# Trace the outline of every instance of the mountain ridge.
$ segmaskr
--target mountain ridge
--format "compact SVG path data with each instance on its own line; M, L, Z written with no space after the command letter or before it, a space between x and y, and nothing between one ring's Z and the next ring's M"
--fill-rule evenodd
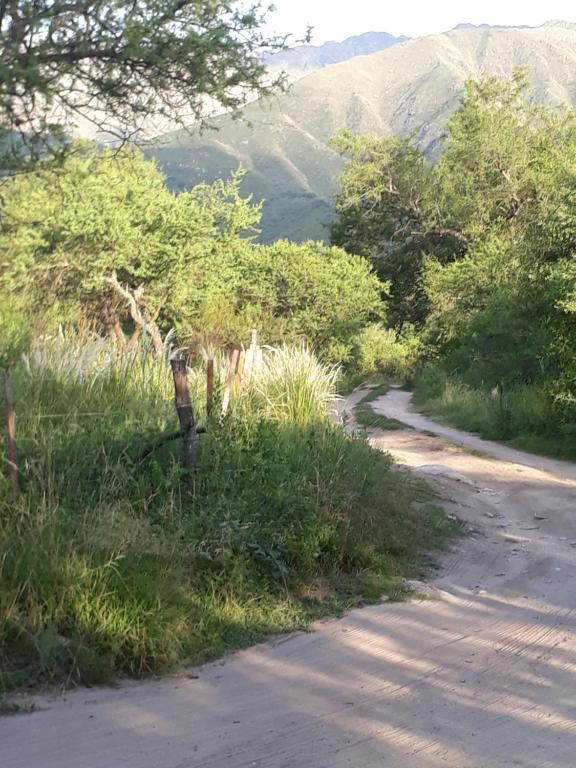
M430 158L438 155L447 120L460 103L465 80L487 74L510 75L518 66L527 68L536 101L555 104L576 102L576 26L550 25L526 29L482 28L458 30L411 40L373 54L361 56L316 71L297 81L287 94L248 106L244 120L235 122L224 116L217 121L218 132L200 136L182 132L172 134L152 152L166 173L173 190L184 189L200 181L210 181L233 172L240 164L247 168L242 191L253 194L255 200L264 199L262 240L268 241L282 236L297 240L326 237L326 225L331 221L331 202L343 163L329 140L343 126L356 133L411 135Z
M265 61L268 68L273 74L284 70L292 79L297 78L330 65L344 61L359 55L365 55L383 50L411 39L403 35L396 36L386 32L369 31L360 35L351 36L341 41L335 41L331 40L319 45L307 44L301 45L270 55Z

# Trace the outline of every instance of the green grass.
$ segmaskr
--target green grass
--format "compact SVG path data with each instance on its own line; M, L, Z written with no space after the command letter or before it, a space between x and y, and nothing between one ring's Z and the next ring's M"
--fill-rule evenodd
M499 441L523 451L569 460L576 460L576 426L562 420L552 400L536 386L523 385L510 388L502 394L471 388L456 380L452 380L436 371L426 373L417 380L414 389L414 402L420 412L461 429L475 433L487 439Z
M353 441L327 420L328 394L333 393L335 374L303 350L271 354L268 371L235 398L227 419L205 417L202 366L190 373L193 398L207 431L202 437L198 476L192 488L181 472L179 444L168 444L141 462L143 447L176 427L169 367L143 351L131 358L120 357L101 339L82 344L65 338L38 345L13 374L22 486L21 498L13 501L6 477L0 477L0 687L5 690L45 684L100 683L124 675L139 677L206 661L274 634L305 628L317 617L340 612L360 602L398 594L402 578L421 575L431 550L446 544L455 527L410 478L394 471L389 456L372 450L364 440ZM215 379L224 380L224 365Z
M366 386L375 387L379 387L382 381L382 374L375 372L369 374L359 373L354 370L342 370L338 382L338 393L343 396L351 394L355 390Z
M382 383L377 386L372 388L368 393L357 405L354 410L355 419L358 425L367 429L380 429L385 431L409 429L406 425L394 419L389 418L382 414L377 414L373 409L371 403L386 394L390 386L386 383Z

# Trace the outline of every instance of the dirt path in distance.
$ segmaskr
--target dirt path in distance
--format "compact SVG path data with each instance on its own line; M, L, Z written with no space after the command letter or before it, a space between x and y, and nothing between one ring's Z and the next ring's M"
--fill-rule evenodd
M395 389L374 404L375 409L414 428L373 434L373 444L394 454L402 465L428 478L436 486L448 510L464 519L475 531L445 556L431 586L432 599L362 608L341 619L318 623L313 633L293 635L240 653L184 677L99 689L74 691L62 699L44 699L34 714L0 719L0 765L4 768L435 768L569 768L576 764L576 465L529 456L434 423L411 411L408 394Z

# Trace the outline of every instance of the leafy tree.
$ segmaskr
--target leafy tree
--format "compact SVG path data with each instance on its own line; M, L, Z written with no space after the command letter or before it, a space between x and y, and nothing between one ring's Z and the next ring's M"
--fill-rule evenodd
M451 364L473 383L526 382L555 379L566 363L561 364L555 352L560 326L567 327L557 310L560 297L552 281L555 262L573 263L576 240L576 112L566 109L554 110L528 102L525 73L518 72L510 79L491 77L468 84L464 103L449 125L450 143L445 154L435 168L436 197L460 227L468 242L466 255L447 266L428 256L424 278L430 309L428 327L431 337L442 342L450 355Z
M25 159L33 162L48 150L56 154L67 146L66 131L79 119L92 121L96 127L126 137L153 118L194 121L202 120L213 104L235 113L254 95L264 95L283 80L269 81L261 54L284 47L284 39L266 36L262 28L269 9L258 2L247 4L238 0L142 0L130 3L115 0L6 0L0 3L0 122L6 158L4 164L20 166Z
M572 256L553 264L546 285L548 290L550 308L548 314L552 316L549 323L552 335L551 352L557 363L557 375L551 379L551 388L554 395L561 404L571 420L576 424L576 257Z
M511 78L489 77L467 83L464 101L449 123L445 151L437 163L430 166L409 140L340 135L336 143L349 158L336 204L339 217L333 231L334 241L373 260L382 276L389 280L393 299L391 318L398 328L409 319L419 324L429 348L440 355L450 370L476 387L541 382L557 402L576 403L574 283L576 236L576 111L567 108L553 109L529 102L526 73L516 72Z
M340 179L340 191L336 198L336 212L338 216L331 233L332 242L352 252L366 256L373 261L381 278L391 284L390 317L393 324L401 326L406 322L422 325L427 311L426 297L421 282L423 254L433 254L442 262L462 252L466 245L466 238L451 222L451 218L438 208L434 193L436 171L427 162L420 150L413 146L410 140L392 137L356 136L344 130L334 139L334 144L349 161Z
M376 276L367 262L336 247L327 247L320 243L311 242L296 244L285 241L279 241L270 246L260 246L253 249L251 266L239 298L240 305L249 305L255 302L269 315L269 322L262 322L268 334L272 333L275 341L306 339L332 360L341 360L349 358L354 335L372 319L382 319L385 315L385 306L382 297L387 288Z
M133 149L95 154L89 147L78 147L60 168L15 176L4 185L4 216L0 236L0 275L20 308L18 325L48 331L59 323L89 323L121 344L134 343L142 332L149 334L160 352L162 333L174 328L180 344L232 343L247 337L252 326L260 329L263 340L274 343L302 338L323 349L325 355L337 360L349 352L352 336L372 317L382 317L382 285L365 260L317 243L292 244L283 242L267 247L252 244L260 219L260 207L240 195L241 172L228 181L199 186L177 196L170 192L155 164ZM26 335L10 330L11 339Z
M494 76L467 83L465 101L448 124L449 142L445 153L435 169L435 193L440 205L457 223L470 245L485 239L487 234L501 237L504 249L511 243L521 253L537 262L552 261L563 257L572 251L574 240L574 171L576 167L576 113L570 109L555 110L529 102L526 74L521 69L509 79Z
M156 325L173 322L183 303L192 300L195 291L206 292L219 283L218 258L233 259L233 249L242 232L252 233L259 220L259 208L239 196L240 176L211 186L199 185L190 192L175 196L168 191L156 166L132 149L95 154L90 148L79 149L58 169L17 176L5 184L3 226L0 241L0 271L8 288L27 296L30 315L50 325L51 319L68 323L82 317L88 322L107 326L108 332L122 339L120 321L128 314L138 335L144 328L157 337Z

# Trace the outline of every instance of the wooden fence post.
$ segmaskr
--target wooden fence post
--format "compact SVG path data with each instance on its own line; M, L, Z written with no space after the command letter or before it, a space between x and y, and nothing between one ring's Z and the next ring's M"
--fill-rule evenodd
M210 357L207 361L207 395L206 408L208 418L211 414L213 409L214 383L214 359Z
M187 364L185 359L173 359L171 363L175 389L175 401L183 443L183 458L186 471L192 478L196 468L198 452L198 438L193 408L190 396L187 379Z
M18 497L20 493L17 460L16 437L16 423L15 414L13 406L12 387L12 383L10 375L7 372L4 377L4 396L7 448L7 458L10 478L14 497Z

